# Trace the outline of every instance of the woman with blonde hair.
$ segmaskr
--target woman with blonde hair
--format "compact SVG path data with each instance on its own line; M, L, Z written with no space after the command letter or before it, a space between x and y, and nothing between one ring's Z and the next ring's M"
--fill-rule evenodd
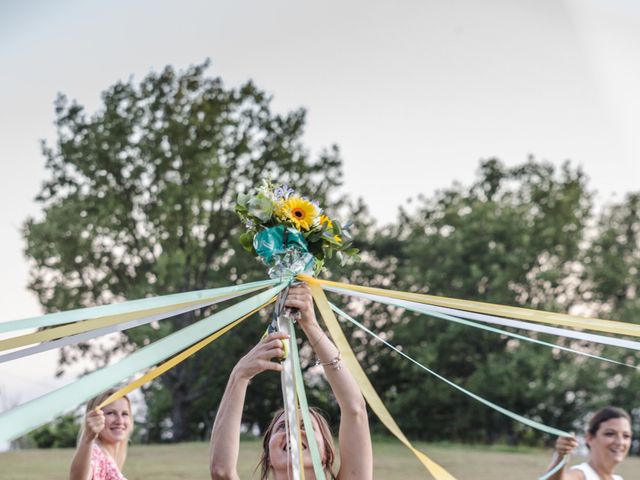
M114 393L117 389L110 389L87 402L85 418L79 435L78 444L70 468L70 480L126 480L121 471L126 459L128 442L133 429L133 422L130 400L126 395L99 409L97 408L102 402Z
M315 409L311 409L311 416L325 479L338 479L370 480L373 476L372 447L365 401L354 378L348 370L342 366L339 351L318 323L315 316L312 297L308 285L292 285L284 305L300 312L299 324L304 331L324 370L327 379L340 409L340 425L338 435L340 468L336 475L333 470L334 452L332 436L326 421ZM254 376L267 370L282 371L281 364L273 360L282 356L284 352L281 340L288 336L280 331L266 337L260 342L236 364L231 374L217 413L211 436L210 472L212 480L238 479L237 465L239 452L241 419L248 384ZM260 461L261 480L266 480L272 475L275 480L291 478L292 474L284 414L277 412L264 435L262 457ZM307 432L301 432L302 448L302 460L305 479L315 479L311 457L307 444Z
M613 473L617 465L627 457L632 440L631 417L625 410L615 407L608 406L597 411L590 420L585 437L589 453L588 461L567 469L566 465L548 479L550 480L623 480L622 477ZM577 438L573 437L559 437L556 443L554 455L548 471L554 468L564 456L569 455L578 445Z

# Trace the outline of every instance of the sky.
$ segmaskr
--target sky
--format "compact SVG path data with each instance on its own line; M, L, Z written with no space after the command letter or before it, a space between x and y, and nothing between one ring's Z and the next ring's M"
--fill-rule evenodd
M233 88L250 79L273 96L273 109L284 112L303 106L308 112L305 140L313 154L334 143L340 147L344 161L344 191L363 198L381 224L392 221L400 205L420 194L429 195L456 182L471 183L481 158L498 157L508 165L524 162L530 154L558 165L568 159L585 170L602 203L640 189L640 4L634 0L367 0L300 2L290 0L156 1L0 0L0 263L0 288L3 307L0 322L41 314L37 300L27 289L29 264L24 257L20 228L27 217L40 214L34 198L47 175L39 140L55 141L53 100L60 91L92 112L100 107L100 93L118 80L139 79L170 64L179 69L211 59L210 75L222 77L226 85ZM55 352L0 365L0 409L23 402L73 379L73 375L54 380Z

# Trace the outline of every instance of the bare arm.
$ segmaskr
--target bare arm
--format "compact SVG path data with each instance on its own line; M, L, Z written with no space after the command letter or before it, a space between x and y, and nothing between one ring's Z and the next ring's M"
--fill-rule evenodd
M303 284L291 287L285 305L293 308L297 308L300 312L300 324L305 333L320 362L324 364L333 363L324 367L324 372L339 405L341 414L341 418L339 432L340 468L337 479L363 479L370 480L373 476L372 447L365 401L355 380L350 371L335 359L339 359L339 351L323 330L317 321L313 306L313 301L309 287Z
M86 415L84 429L83 433L78 443L71 465L69 479L72 480L90 480L92 476L91 455L93 442L105 425L104 413L100 410L93 410Z
M574 435L570 437L558 437L555 446L555 448L551 463L547 469L547 472L552 470L566 455L570 455L578 445L578 443ZM575 470L571 471L567 471L567 465L565 464L562 468L547 480L584 480L583 474L579 471Z
M269 359L283 355L281 339L288 338L286 334L278 332L268 336L254 347L249 353L242 358L234 368L231 374L218 410L212 431L210 446L210 473L213 480L231 479L238 480L237 466L240 440L240 430L242 414L247 388L251 379L256 375L266 370L281 371L282 365Z

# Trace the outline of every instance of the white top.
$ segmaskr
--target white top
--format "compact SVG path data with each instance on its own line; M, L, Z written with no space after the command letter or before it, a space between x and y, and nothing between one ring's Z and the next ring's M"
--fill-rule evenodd
M584 475L586 480L600 480L599 476L587 462L571 467L571 471L575 469L581 471ZM623 480L622 476L617 475L613 475L613 480Z

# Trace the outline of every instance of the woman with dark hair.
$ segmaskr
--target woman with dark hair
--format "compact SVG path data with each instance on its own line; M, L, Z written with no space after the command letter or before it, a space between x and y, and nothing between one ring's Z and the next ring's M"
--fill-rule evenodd
M90 400L87 404L85 418L78 439L78 443L70 469L70 480L126 480L121 471L126 460L128 441L133 429L133 423L130 400L125 396L108 404L101 409L97 408L102 402L113 394L117 390L111 389Z
M339 351L317 322L314 311L312 297L308 285L301 284L290 288L285 305L300 312L299 324L304 331L324 370L326 377L339 405L341 416L338 436L340 460L340 468L336 475L333 470L334 452L332 436L326 421L315 409L311 409L311 418L326 479L371 479L373 475L372 466L372 448L365 402L357 384L348 369L342 367ZM211 441L210 470L212 479L238 479L237 465L239 450L241 418L248 384L255 375L267 370L282 371L282 366L272 359L283 356L282 340L288 336L280 331L266 337L260 342L236 364L231 374L217 413L212 432ZM284 416L281 411L276 413L264 436L262 457L260 461L261 480L267 480L271 474L275 480L291 478L292 474ZM315 479L313 466L306 438L309 432L302 432L302 457L305 479Z
M567 470L566 466L551 476L548 480L623 480L622 477L613 473L615 468L628 454L632 439L631 424L631 417L625 410L610 406L598 410L590 420L585 437L589 453L588 461L572 467ZM578 445L577 438L573 437L559 437L556 442L554 456L548 471L554 468L565 455L569 455Z

